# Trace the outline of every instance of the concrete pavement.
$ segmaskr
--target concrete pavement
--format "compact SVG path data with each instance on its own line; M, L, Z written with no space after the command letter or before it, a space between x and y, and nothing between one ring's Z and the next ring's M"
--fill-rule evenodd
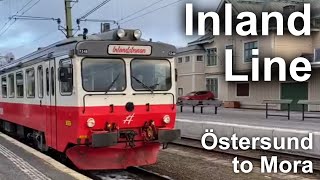
M309 133L313 133L313 149L308 151L296 150L291 150L290 152L298 153L303 155L320 156L320 144L318 143L320 140L320 119L306 119L305 121L301 121L301 112L292 112L292 116L291 120L281 117L271 117L268 119L265 118L265 111L259 110L231 109L220 108L217 115L213 114L213 110L206 109L204 114L197 113L193 114L191 108L185 108L184 113L178 113L177 116L176 128L181 129L182 137L186 137L200 140L206 129L213 129L218 138L224 136L229 138L233 134L237 134L238 138L245 137L249 138L254 137L296 137L300 139L303 137L307 137ZM319 116L320 113L313 113L314 116ZM285 112L274 112L277 113L287 113Z
M57 180L90 179L68 168L51 158L21 143L1 133L0 134L0 180L24 180L28 179L33 180Z

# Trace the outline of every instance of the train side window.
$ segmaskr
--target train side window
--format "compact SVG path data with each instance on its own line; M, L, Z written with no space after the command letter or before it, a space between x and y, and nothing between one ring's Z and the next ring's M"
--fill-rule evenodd
M54 69L55 68L51 67L51 92L53 97L55 93L55 76Z
M72 95L73 87L73 70L72 61L69 59L65 59L60 61L59 73L60 91L61 95Z
M7 97L7 80L6 76L4 76L1 78L2 90L2 97L5 98Z
M8 77L8 82L9 96L10 98L14 98L15 97L15 93L14 80L14 74L9 74Z
M17 97L19 98L23 98L24 96L24 84L23 73L21 72L17 72L16 75L16 85Z
M48 97L49 95L49 89L50 91L49 84L49 71L47 67L46 70L46 92Z
M35 96L35 72L33 68L31 69L26 70L26 88L27 86L26 91L27 97L32 98L36 97Z
M39 98L43 98L44 92L43 94L44 89L43 84L43 68L42 66L38 66L37 72L38 71L37 75L38 79L38 94Z

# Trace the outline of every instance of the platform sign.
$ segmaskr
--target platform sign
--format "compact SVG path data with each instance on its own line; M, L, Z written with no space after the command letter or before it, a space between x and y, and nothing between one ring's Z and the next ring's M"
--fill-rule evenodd
M151 55L152 49L152 47L150 46L145 46L127 45L109 45L108 48L108 53L112 55Z

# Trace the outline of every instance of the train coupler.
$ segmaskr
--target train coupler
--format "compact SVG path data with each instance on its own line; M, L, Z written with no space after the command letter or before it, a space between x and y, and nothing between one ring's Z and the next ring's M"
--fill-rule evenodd
M120 138L122 138L126 139L126 147L129 147L134 148L135 146L134 139L137 134L135 131L129 130L127 131L121 131L120 134Z

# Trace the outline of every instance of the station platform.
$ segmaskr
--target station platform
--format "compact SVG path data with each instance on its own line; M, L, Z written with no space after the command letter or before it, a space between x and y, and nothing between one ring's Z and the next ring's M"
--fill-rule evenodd
M178 112L177 117L176 128L181 129L182 137L200 140L206 129L213 129L217 137L231 137L234 133L239 137L268 137L272 138L277 137L296 137L300 139L308 136L311 132L313 135L313 149L306 151L294 150L294 153L303 154L313 156L319 156L320 154L320 131L320 119L306 119L302 121L302 112L291 112L291 117L289 121L287 117L270 117L266 120L266 115L264 110L233 109L219 108L218 114L214 114L214 109L205 108L203 114L200 113L200 110L196 109L196 113L192 113L192 108L185 107L183 113ZM313 112L315 113L308 113L308 116L320 117L320 113ZM286 111L272 111L273 114L286 114Z
M28 180L26 179L34 180L61 180L90 179L80 174L72 170L51 158L21 143L4 134L0 133L0 180Z

